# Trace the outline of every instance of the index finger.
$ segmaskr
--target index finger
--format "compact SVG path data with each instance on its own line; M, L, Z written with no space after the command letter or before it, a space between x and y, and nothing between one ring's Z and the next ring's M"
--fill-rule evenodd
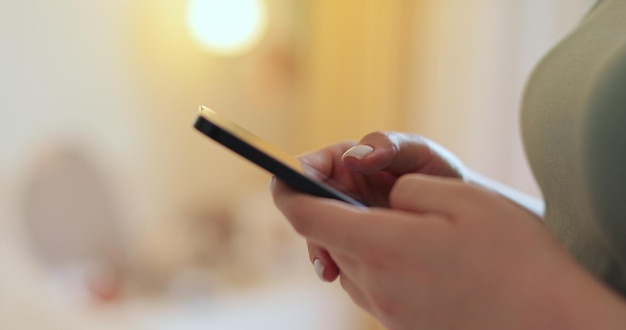
M366 156L360 159L352 157L344 157L344 165L357 173L369 174L384 170L398 176L410 173L419 173L458 176L458 171L450 161L457 159L446 150L433 142L419 135L394 132L379 131L368 134L362 138L359 144L372 147L373 151Z

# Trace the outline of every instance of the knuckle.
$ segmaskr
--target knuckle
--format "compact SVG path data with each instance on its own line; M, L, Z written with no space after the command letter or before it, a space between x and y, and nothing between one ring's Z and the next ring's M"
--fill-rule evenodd
M487 190L483 188L474 185L468 184L463 184L459 186L459 196L464 199L471 202L476 203L476 205L482 205L483 203L488 201L491 197Z
M395 150L398 149L399 139L396 133L385 131L375 131L368 134L361 139L361 143L374 145L379 148L383 148L391 150Z
M414 184L417 179L418 175L414 174L410 174L408 175L404 175L398 178L396 182L392 188L389 195L389 202L392 208L400 207L405 206L409 203L414 199L416 193L415 189L420 186Z
M372 139L376 140L385 139L389 140L389 134L391 134L392 133L385 131L380 130L376 131L369 133L363 137L363 140L367 140Z
M308 222L303 219L303 217L299 216L294 216L290 217L287 217L295 231L299 234L305 237L309 235L311 230L309 224L308 226Z
M308 216L307 216L306 212L304 212L302 207L298 207L297 203L294 203L289 207L282 210L284 216L290 223L296 232L301 235L306 236L310 231L310 227L307 220Z

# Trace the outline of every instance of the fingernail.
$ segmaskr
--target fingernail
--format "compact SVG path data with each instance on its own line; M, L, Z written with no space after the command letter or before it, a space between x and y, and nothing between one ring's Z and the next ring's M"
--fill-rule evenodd
M314 268L315 272L319 278L323 281L326 281L323 276L324 270L325 270L325 266L323 264L319 259L315 259L313 263Z
M353 157L359 159L359 160L370 154L374 151L373 147L372 147L368 145L356 145L346 151L342 156L342 160L343 160L347 157Z

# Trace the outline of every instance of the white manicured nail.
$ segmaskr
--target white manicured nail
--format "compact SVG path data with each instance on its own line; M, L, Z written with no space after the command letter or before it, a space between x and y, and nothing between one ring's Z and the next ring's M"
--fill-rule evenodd
M359 159L359 160L370 154L374 151L373 147L372 147L368 145L357 145L347 150L342 156L342 160L346 158L347 157L353 157Z
M315 272L319 278L323 281L325 281L323 275L325 268L325 267L322 262L318 259L315 259L313 263L314 268Z

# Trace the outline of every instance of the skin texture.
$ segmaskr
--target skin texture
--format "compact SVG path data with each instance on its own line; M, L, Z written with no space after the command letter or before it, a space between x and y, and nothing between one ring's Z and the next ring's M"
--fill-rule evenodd
M339 278L343 288L356 304L374 316L390 329L553 329L626 328L626 310L622 300L578 266L533 212L493 191L472 183L461 163L440 147L418 136L386 132L377 132L364 137L360 143L372 146L375 151L361 159L340 156L356 143L340 143L302 157L305 162L375 205L369 208L356 207L333 200L314 197L295 192L279 181L272 183L274 202L297 231L307 239L311 261L319 260L324 267L321 277L327 282Z

